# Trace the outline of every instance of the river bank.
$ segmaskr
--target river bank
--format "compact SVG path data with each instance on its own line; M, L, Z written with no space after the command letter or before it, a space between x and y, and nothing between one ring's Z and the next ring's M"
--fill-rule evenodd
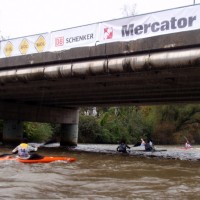
M128 156L150 157L152 157L166 159L172 159L185 160L200 161L200 147L198 146L194 146L193 148L189 149L184 149L183 146L156 146L156 151L150 152L148 152L144 151L144 147L134 147L130 145L129 146L131 147ZM71 148L69 148L69 151L89 152L97 153L112 154L118 154L125 155L122 153L120 153L116 151L116 149L118 145L113 145L105 144L107 145L101 144L78 144L77 147Z

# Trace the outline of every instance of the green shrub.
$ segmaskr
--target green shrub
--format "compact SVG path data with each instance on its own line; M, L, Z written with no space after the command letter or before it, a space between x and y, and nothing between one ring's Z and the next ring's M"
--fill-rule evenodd
M53 133L51 125L47 123L43 123L29 122L25 122L24 125L24 130L25 136L30 140L28 141L35 142L44 142L51 138L51 137Z

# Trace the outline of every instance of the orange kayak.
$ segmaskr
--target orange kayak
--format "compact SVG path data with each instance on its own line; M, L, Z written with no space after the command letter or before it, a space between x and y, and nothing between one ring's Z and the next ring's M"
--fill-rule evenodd
M11 160L13 160L24 163L46 163L58 161L72 162L76 161L76 158L70 157L58 157L44 156L43 158L37 159L22 159L14 157L8 156L4 156L6 157L0 157L0 161Z

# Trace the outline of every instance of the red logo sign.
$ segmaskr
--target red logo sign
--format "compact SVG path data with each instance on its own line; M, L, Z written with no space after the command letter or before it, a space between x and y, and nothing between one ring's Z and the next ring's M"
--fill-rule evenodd
M59 37L55 38L55 45L56 47L61 46L65 45L64 44L64 37L62 36L63 37Z
M105 27L104 30L104 39L112 39L113 35L113 28L111 27Z

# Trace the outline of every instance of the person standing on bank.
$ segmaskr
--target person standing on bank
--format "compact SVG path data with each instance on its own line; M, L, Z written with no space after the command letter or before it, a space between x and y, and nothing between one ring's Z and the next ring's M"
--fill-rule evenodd
M26 138L22 139L22 140L21 144L16 147L16 148L12 150L12 153L18 153L18 157L21 159L32 159L33 156L34 158L37 157L37 156L40 157L39 155L36 154L31 155L30 152L33 151L37 151L38 148L36 147L30 146L27 142L29 141ZM35 155L36 155L37 155L36 157Z

